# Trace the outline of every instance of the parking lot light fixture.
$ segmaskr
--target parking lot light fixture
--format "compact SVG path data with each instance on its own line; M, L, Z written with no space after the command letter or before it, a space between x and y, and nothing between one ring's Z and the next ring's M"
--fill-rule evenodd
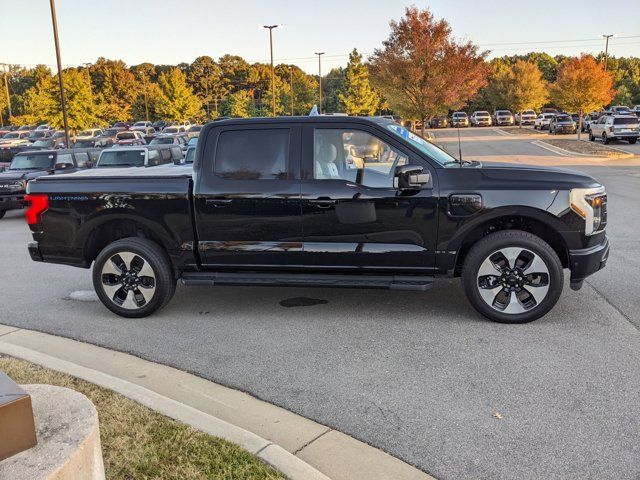
M274 118L276 115L276 110L275 87L275 74L274 70L273 47L273 40L272 33L273 29L282 27L282 25L263 25L263 28L269 30L270 50L271 77L271 82L272 104L272 111Z
M55 7L55 0L50 0L50 6L52 19L54 39L56 54L60 92L61 104L65 134L66 147L69 148L71 144L70 143L68 122L65 98L64 87L62 73L62 66L58 34L56 10Z
M322 113L322 75L321 60L321 56L325 54L325 52L314 52L316 53L314 54L318 56L318 60L319 82L319 101L318 110L321 115Z

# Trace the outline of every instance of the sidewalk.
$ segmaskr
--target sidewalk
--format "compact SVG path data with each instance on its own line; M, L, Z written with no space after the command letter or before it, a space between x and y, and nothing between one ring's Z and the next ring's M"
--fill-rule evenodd
M434 478L382 451L332 429L243 393L173 368L141 359L137 357L69 339L0 324L0 353L24 359L77 377L117 392L164 414L208 433L236 443L253 453L293 480L361 480L391 479L396 480L428 480Z

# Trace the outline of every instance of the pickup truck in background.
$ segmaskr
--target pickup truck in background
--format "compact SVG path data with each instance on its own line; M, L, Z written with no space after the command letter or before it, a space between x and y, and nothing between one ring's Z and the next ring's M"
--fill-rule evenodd
M0 218L4 217L7 211L23 208L27 183L42 176L73 172L90 167L97 158L98 154L98 149L57 149L51 150L35 149L18 153L14 156L8 169L0 174Z
M460 276L469 302L484 316L499 322L524 323L541 317L553 307L562 293L564 269L569 269L571 288L579 290L585 278L605 266L610 248L606 234L607 199L604 187L588 175L572 171L524 165L460 161L395 122L382 118L314 116L223 120L207 124L200 134L193 165L126 169L96 169L76 174L41 178L29 183L27 220L35 240L27 246L33 260L89 268L93 265L93 284L100 299L109 310L125 317L144 317L169 303L179 279L184 285L250 285L362 287L420 291L430 288L437 276Z

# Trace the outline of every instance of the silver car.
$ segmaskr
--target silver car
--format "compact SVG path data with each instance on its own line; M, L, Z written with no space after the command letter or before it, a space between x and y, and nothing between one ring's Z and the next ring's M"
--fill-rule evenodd
M600 138L604 144L608 144L613 140L626 140L631 144L635 144L640 134L640 119L631 113L626 115L604 115L599 118L597 122L591 123L589 131L589 140L594 142L596 138Z

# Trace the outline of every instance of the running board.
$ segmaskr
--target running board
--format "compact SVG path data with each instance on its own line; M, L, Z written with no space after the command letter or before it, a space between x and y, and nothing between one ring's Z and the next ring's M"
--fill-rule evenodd
M339 274L306 274L241 272L184 272L181 277L181 281L184 285L193 286L238 285L269 286L309 286L330 287L379 288L398 290L426 291L432 287L434 278L430 276L357 275Z

